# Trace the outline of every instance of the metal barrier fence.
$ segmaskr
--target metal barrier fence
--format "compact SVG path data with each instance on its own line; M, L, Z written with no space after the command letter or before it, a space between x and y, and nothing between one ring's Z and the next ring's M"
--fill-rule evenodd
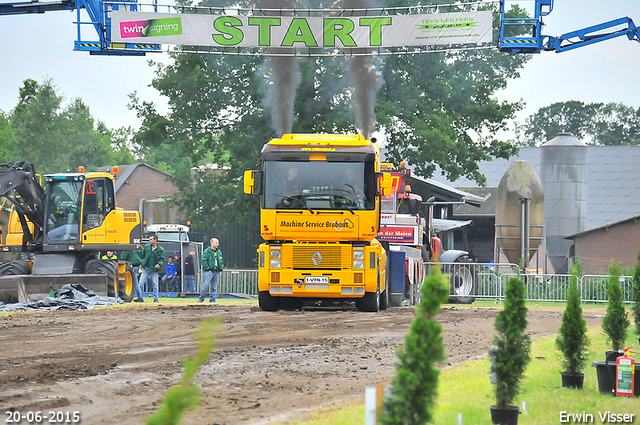
M514 277L520 277L524 282L526 293L526 301L551 301L562 302L566 301L567 290L570 283L571 275L561 274L521 274L519 267L515 264L467 263L425 263L426 270L430 270L432 266L439 266L443 272L449 274L450 296L454 301L458 298L462 300L472 297L476 299L494 300L504 298L507 280ZM578 285L581 291L582 300L586 302L607 302L607 288L610 277L605 275L585 275L578 279ZM620 276L620 282L624 302L632 302L633 276ZM474 280L472 284L469 280L470 276Z
M450 294L452 298L474 297L476 299L495 300L504 298L506 284L509 278L520 276L525 285L527 301L551 301L562 302L566 301L567 289L570 283L571 275L532 274L520 274L518 265L514 264L466 263L426 263L427 270L436 265L442 267L443 272L449 274ZM221 273L218 292L222 294L233 294L258 295L258 270L240 270L228 269ZM609 276L596 275L584 275L578 280L583 302L607 302L607 287L609 280ZM621 276L620 281L624 302L631 302L633 281L631 276ZM473 278L473 287L469 279Z
M221 272L218 288L218 293L223 294L231 294L258 295L258 270L235 270L229 269Z

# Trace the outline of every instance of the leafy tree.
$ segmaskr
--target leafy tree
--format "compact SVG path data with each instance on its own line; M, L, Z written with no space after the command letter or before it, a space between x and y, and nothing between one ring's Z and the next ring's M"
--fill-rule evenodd
M16 147L14 131L11 126L9 116L4 111L0 111L0 158L3 158L2 163L5 160L14 156L13 153Z
M556 346L563 354L563 366L566 372L571 375L579 375L582 371L587 361L588 354L587 349L588 343L586 321L583 317L580 293L578 286L578 279L580 275L580 267L578 262L573 264L571 272L571 281L568 290L565 311L562 318L562 324L559 330L559 335L556 340Z
M495 386L496 406L500 408L504 408L513 404L520 388L520 384L527 366L530 360L530 348L531 344L530 337L524 333L528 324L526 317L528 312L524 302L525 290L522 280L514 277L507 281L504 304L504 309L498 313L495 323L496 334L493 338L493 344L489 352L491 364L490 368L492 382Z
M491 49L451 53L393 56L387 60L383 75L385 83L380 93L376 109L379 124L388 134L390 158L394 161L407 160L414 165L418 174L427 177L431 176L439 165L449 180L464 176L484 184L485 178L480 174L477 162L495 157L507 158L517 152L513 145L496 140L493 134L506 127L509 119L522 107L522 103L499 102L493 95L496 91L505 87L508 79L519 77L519 70L531 55L510 56ZM390 2L389 6L405 6L406 2L398 0ZM494 26L494 39L497 39L497 21ZM432 4L451 3L447 1L433 1Z
M601 145L640 145L640 111L620 103L592 103L586 104L580 101L557 102L541 109L526 119L525 124L518 129L518 140L521 145L528 146L538 146L555 137L559 132L570 132L576 137L592 144Z
M19 91L19 101L12 114L11 123L15 133L16 144L20 147L19 152L14 153L20 157L15 159L21 159L36 164L39 172L60 171L66 168L67 164L60 154L65 151L62 139L63 129L62 119L58 113L62 103L62 97L57 94L51 80L45 80L42 86L32 79L26 79ZM56 148L57 144L61 149Z
M405 338L405 345L398 349L396 353L400 362L395 365L397 373L391 381L392 397L384 402L386 412L382 419L382 423L386 425L413 425L429 423L432 419L432 410L435 404L439 371L433 364L445 359L441 332L442 328L435 318L440 310L440 305L448 300L449 290L447 278L443 276L438 267L433 267L431 273L425 280L421 288L422 298L416 309L416 315Z
M7 155L2 157L6 161L22 160L34 163L39 173L58 172L73 170L82 165L89 169L104 165L114 165L113 159L129 161L134 158L124 145L118 146L117 156L112 145L114 133L100 123L96 125L87 105L80 99L75 99L68 105L63 105L64 98L57 91L52 81L47 79L42 84L27 78L19 90L19 102L10 114L0 114L0 152Z
M605 317L602 320L602 327L607 336L607 338L612 344L612 350L617 351L622 348L627 336L627 330L630 324L623 302L623 298L619 280L621 273L619 265L613 258L610 265L609 274L610 274L608 288L608 303Z

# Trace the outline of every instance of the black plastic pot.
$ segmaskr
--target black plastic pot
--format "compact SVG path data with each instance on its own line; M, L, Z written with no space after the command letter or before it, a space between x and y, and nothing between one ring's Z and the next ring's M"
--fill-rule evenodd
M518 406L507 406L502 408L495 406L490 406L491 415L492 423L496 425L517 425L518 421L518 417L520 413Z
M568 388L583 389L584 378L585 374L581 373L577 375L573 375L566 372L561 372L562 384L562 388Z
M591 366L596 368L599 392L606 394L611 394L615 395L616 377L616 359L624 354L623 353L612 351L606 351L606 362L594 361ZM640 396L640 364L635 364L634 392L634 396Z

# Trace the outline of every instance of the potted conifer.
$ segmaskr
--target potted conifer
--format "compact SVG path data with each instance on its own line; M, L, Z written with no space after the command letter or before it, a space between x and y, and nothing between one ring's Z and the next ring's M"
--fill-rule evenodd
M627 330L630 324L627 313L624 306L622 291L620 285L620 278L621 272L619 264L613 259L609 268L610 274L608 286L608 304L605 317L602 320L602 327L607 336L607 340L611 342L613 351L617 352L622 349L627 335Z
M391 382L391 396L384 401L384 413L382 419L382 425L414 425L427 423L432 420L432 410L435 402L439 371L434 364L445 359L441 332L442 328L436 317L440 310L440 305L448 300L449 294L448 279L440 271L440 267L434 267L424 282L421 289L421 300L416 309L416 315L405 338L405 345L397 350L397 354L399 361L396 365L396 373Z
M578 278L580 275L580 264L577 262L572 265L572 274L570 284L568 288L565 312L562 319L562 324L559 330L559 335L556 340L556 345L563 355L563 359L562 363L565 371L561 372L562 382L562 387L583 389L584 375L582 371L587 361L587 349L588 343L586 321L583 317L580 292L578 288Z
M518 424L519 407L513 405L520 388L520 383L530 359L530 337L524 333L527 326L527 310L524 299L525 291L522 280L514 277L509 279L506 286L504 308L496 317L495 326L496 331L489 354L491 362L491 378L494 385L496 397L496 405L490 407L493 424L512 425Z
M610 275L607 289L608 295L608 303L605 317L602 320L602 327L607 337L607 340L611 342L612 351L605 351L605 362L594 362L592 366L596 367L599 390L602 393L612 394L615 388L616 358L623 354L621 350L626 339L628 328L630 324L627 313L624 306L622 291L620 285L620 279L621 271L618 263L613 259L609 269Z

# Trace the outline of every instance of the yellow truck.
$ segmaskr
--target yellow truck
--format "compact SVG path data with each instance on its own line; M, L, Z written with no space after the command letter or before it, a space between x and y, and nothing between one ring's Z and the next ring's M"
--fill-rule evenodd
M246 171L244 177L244 192L250 194L260 194L261 234L265 242L258 248L258 268L259 304L262 310L271 311L300 308L304 301L354 301L358 310L375 312L388 307L386 252L376 238L380 228L380 195L390 190L391 184L390 174L381 172L379 149L376 143L358 135L286 134L280 138L272 140L263 147L259 170Z
M8 303L34 301L40 299L68 283L79 283L103 295L118 296L130 302L134 295L132 266L126 262L100 259L99 252L139 249L141 234L140 216L138 211L127 211L117 207L114 186L115 177L110 173L85 173L82 167L76 172L44 175L45 188L41 185L42 179L35 172L32 164L25 162L0 164L0 222L2 228L0 244L0 301ZM117 175L117 167L112 171Z

